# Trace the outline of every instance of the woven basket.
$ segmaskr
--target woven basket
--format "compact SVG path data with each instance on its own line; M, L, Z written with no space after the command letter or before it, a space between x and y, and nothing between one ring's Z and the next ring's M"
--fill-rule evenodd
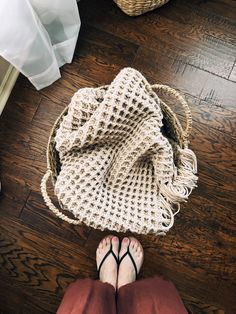
M152 89L156 91L160 100L161 109L163 114L163 132L170 138L174 140L181 148L188 148L188 138L190 134L192 125L192 119L190 110L187 103L183 97L175 90L165 85L160 85L156 84L152 85ZM57 177L60 172L61 166L60 162L59 155L55 147L55 136L58 129L63 118L67 113L69 107L66 107L56 121L51 131L47 147L47 171L44 176L42 180L41 187L42 194L45 201L48 206L54 213L57 216L71 224L80 225L81 221L77 219L71 218L66 215L53 204L47 192L47 180L51 177L53 186L56 183ZM186 120L186 124L184 128L182 127L180 122L176 115L172 110L162 99L166 98L170 98L176 102L180 103L184 111ZM102 86L101 89L106 89L108 86Z
M137 16L160 7L169 1L170 0L114 0L114 1L120 8L123 12L130 16Z

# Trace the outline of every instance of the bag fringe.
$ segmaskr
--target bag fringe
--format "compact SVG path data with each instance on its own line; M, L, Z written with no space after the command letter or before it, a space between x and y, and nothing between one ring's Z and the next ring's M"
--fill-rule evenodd
M172 212L173 216L170 213L170 219L168 229L172 228L174 216L179 212L180 208L180 202L186 202L193 189L196 185L198 178L196 175L197 171L197 160L195 155L193 151L187 148L182 149L178 147L179 156L180 160L180 164L178 170L175 166L174 176L173 180L166 183L162 183L159 188L160 193L161 197L161 207L164 209L168 209L169 212ZM177 205L177 210L173 207Z

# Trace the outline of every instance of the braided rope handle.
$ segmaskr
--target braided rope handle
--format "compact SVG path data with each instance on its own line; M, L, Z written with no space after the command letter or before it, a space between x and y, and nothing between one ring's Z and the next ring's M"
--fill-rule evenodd
M183 128L183 137L186 142L191 132L192 126L192 117L190 109L186 101L182 95L179 92L172 88L166 85L156 84L155 84L151 86L153 87L151 88L156 89L163 92L167 95L172 96L177 99L182 106L185 114L186 120L186 125L184 130Z
M81 220L80 222L79 220L70 218L64 214L57 208L55 207L50 198L47 192L47 182L49 178L52 174L52 172L49 168L44 175L41 182L41 192L44 200L49 209L57 216L63 220L66 221L71 224L77 225L81 224Z

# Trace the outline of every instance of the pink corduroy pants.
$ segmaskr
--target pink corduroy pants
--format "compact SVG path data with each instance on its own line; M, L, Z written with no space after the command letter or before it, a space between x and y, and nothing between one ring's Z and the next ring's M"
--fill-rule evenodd
M137 281L133 283L121 287L117 293L112 285L89 279L80 279L69 285L56 314L113 314L117 313L124 314L186 314L188 313L174 285L170 282L158 277L151 278Z

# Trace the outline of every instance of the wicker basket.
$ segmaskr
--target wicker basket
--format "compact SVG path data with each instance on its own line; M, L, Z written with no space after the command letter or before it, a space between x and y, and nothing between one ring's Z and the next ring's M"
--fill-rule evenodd
M182 148L188 147L188 139L191 131L192 123L192 119L190 110L187 103L183 97L175 90L165 85L160 85L156 84L151 86L155 92L156 90L160 101L161 108L163 115L163 132L170 138L174 141ZM56 182L61 169L59 155L55 147L55 136L58 129L63 118L68 112L68 107L66 107L55 122L50 134L47 149L47 170L42 180L41 187L42 194L45 201L48 206L52 211L57 216L71 224L79 225L82 223L77 219L71 218L66 215L53 204L47 192L47 181L51 176L53 187ZM186 124L184 128L182 127L180 122L176 115L172 110L162 99L170 98L176 101L181 105L184 112L186 120ZM102 86L101 89L106 89L108 86Z
M169 1L170 0L114 0L114 1L120 8L123 12L130 16L137 16L160 7Z

